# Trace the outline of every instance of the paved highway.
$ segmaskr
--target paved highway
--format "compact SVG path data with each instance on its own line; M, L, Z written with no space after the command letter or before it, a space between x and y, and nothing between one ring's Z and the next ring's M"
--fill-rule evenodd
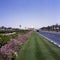
M39 33L41 34L50 40L54 43L56 43L56 45L60 46L60 33L54 32L50 32L40 31Z

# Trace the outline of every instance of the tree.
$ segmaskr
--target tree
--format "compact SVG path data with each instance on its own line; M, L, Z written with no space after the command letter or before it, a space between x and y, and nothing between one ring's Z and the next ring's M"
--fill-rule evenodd
M19 25L19 26L21 30L21 25Z

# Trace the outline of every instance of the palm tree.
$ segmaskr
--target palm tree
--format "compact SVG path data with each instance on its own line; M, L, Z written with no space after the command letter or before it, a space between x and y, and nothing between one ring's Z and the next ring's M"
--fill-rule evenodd
M19 25L19 26L21 30L21 25Z

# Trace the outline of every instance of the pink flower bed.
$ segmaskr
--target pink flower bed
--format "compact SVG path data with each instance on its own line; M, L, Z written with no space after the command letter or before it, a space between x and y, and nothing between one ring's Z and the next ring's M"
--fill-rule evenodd
M25 41L26 40L28 39L32 32L32 31L29 32L23 35L20 35L16 38L18 39L12 39L9 41L8 42L8 43L1 47L0 50L0 55L2 55L5 60L10 60L14 57L12 56L16 57L17 55L17 51L18 53L19 49Z

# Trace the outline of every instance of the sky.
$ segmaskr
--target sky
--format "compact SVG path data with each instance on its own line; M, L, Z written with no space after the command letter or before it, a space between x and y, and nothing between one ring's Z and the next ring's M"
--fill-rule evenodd
M21 28L26 28L24 27L29 28L27 27L31 28L29 27L39 28L50 25L56 24L56 23L60 24L60 0L0 0L0 26L12 27L19 28L19 25L21 25Z

